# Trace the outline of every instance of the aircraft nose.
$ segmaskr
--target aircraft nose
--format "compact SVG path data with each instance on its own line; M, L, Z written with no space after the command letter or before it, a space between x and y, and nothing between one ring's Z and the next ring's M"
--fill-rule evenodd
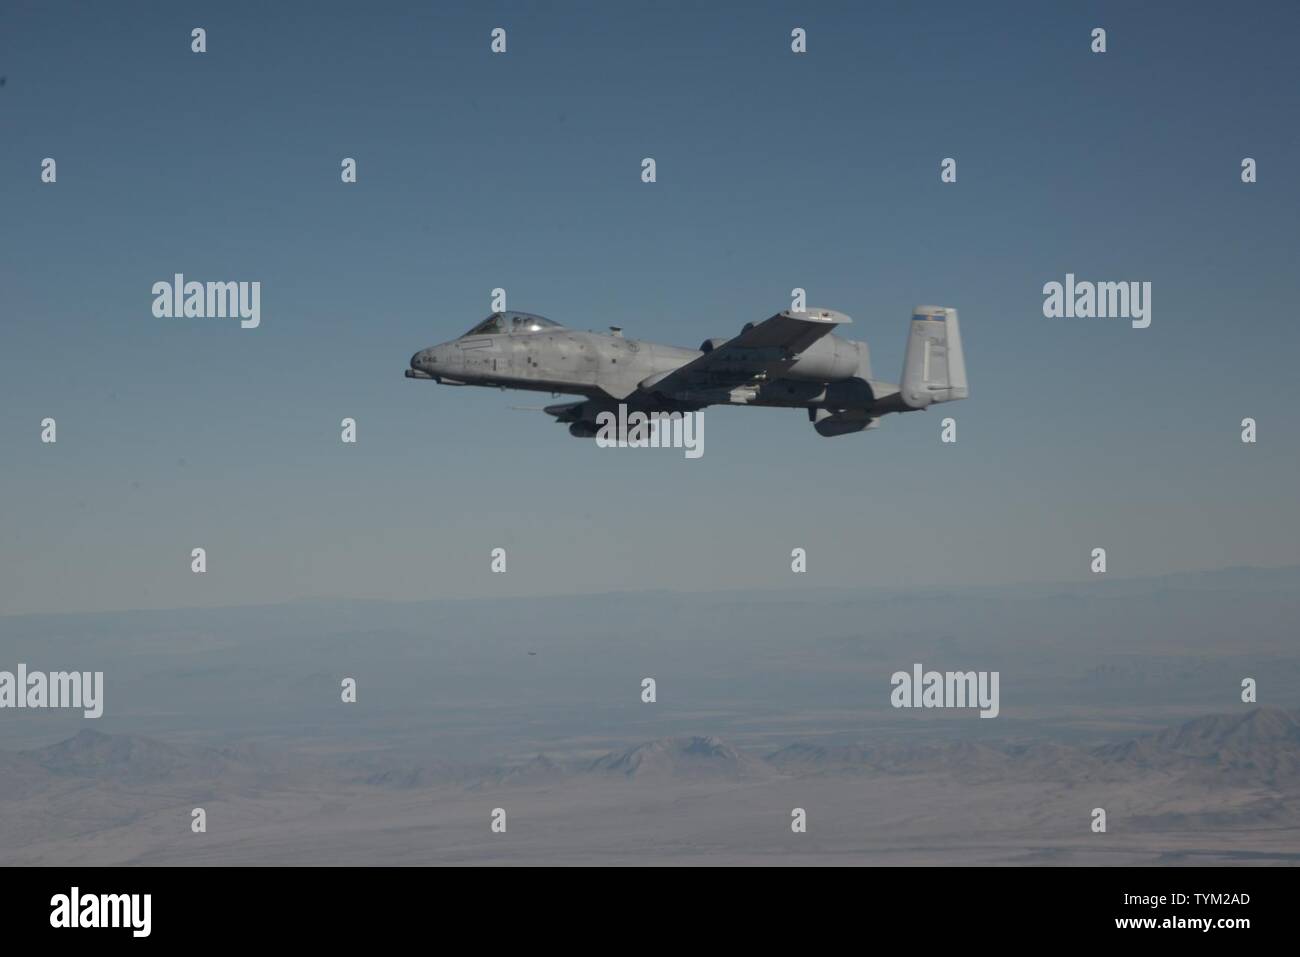
M437 352L436 347L430 347L421 350L414 354L409 363L414 370L430 373L436 371L436 364Z
M406 378L427 379L437 379L436 364L434 360L435 349L427 348L417 352L411 357L408 370L406 372Z

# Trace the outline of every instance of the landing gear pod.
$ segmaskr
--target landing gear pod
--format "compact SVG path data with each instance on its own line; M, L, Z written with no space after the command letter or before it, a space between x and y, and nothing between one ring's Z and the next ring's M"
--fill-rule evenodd
M825 409L810 410L810 416L813 420L816 431L824 437L830 437L854 433L866 430L878 428L879 423L877 418L871 417L863 410L844 410L835 412Z

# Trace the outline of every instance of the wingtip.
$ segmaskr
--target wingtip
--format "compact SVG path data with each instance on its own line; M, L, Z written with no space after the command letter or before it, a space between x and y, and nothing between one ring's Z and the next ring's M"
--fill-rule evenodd
M847 324L853 322L849 316L835 310L819 308L811 308L804 310L786 310L779 314L788 318L827 324Z

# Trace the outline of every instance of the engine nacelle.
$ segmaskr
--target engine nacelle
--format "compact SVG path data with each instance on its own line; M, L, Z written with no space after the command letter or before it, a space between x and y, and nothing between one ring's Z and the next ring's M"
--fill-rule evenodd
M802 379L830 382L858 376L866 379L870 374L865 344L842 339L832 335L828 335L816 341L801 353L798 359L781 375L785 378Z
M700 351L706 354L731 340L724 338L711 338L704 341L700 347Z

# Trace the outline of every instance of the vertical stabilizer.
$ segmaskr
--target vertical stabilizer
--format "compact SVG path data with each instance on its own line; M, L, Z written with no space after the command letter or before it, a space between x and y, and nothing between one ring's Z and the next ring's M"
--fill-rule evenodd
M913 311L900 388L901 397L906 405L914 409L922 409L934 403L965 399L969 393L956 309L932 306L919 306Z

